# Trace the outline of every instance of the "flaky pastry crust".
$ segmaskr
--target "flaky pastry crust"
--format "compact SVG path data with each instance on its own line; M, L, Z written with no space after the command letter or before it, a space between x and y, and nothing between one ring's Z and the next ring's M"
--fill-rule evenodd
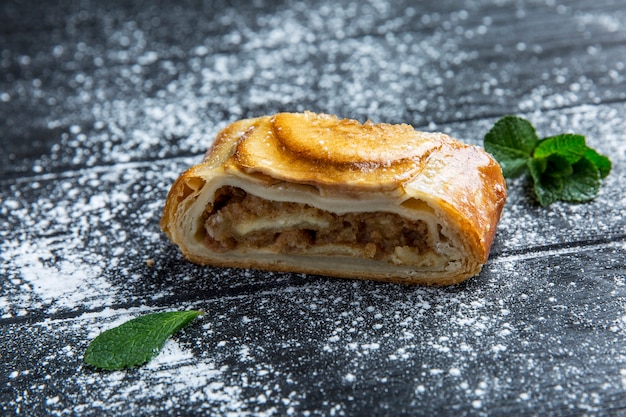
M330 115L306 113L285 113L234 122L219 133L202 162L183 173L169 191L160 226L188 260L196 263L226 267L252 268L414 284L447 285L460 282L479 273L488 256L506 196L506 188L500 167L494 159L480 148L464 144L440 133L418 132L408 125L363 123Z

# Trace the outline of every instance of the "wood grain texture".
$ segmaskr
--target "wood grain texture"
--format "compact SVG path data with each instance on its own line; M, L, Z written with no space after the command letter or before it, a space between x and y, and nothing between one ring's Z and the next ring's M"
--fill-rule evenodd
M33 5L11 1L0 4L0 347L0 406L3 414L166 415L198 412L239 415L381 415L620 415L625 413L626 333L625 309L626 201L624 190L626 111L626 10L620 1L570 1L358 2L346 1L309 2L155 2L145 7L112 1ZM509 182L509 195L487 265L477 278L448 289L417 288L298 275L198 267L186 262L158 230L158 220L170 185L182 171L198 161L219 129L240 118L306 109L375 122L408 123L420 129L442 131L470 144L482 144L482 137L501 115L514 113L531 119L541 137L569 131L586 135L589 145L613 159L613 170L594 201L581 205L559 204L542 209L531 201L524 179ZM129 373L98 373L85 368L80 360L89 341L102 331L144 312L187 309L203 309L208 315L172 339L154 363Z

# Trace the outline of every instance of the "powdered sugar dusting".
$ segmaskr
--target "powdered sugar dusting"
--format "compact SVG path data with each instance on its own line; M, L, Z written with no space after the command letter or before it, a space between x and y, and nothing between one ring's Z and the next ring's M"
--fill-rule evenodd
M157 225L161 201L144 201L153 186L146 184L137 189L131 178L136 178L139 171L131 167L120 167L112 170L84 172L71 176L47 177L27 183L19 181L7 191L15 197L3 198L3 227L6 236L1 245L1 255L9 284L8 291L16 294L10 309L1 311L2 317L9 317L23 310L35 311L82 308L92 309L112 303L118 298L118 288L107 279L113 270L125 275L125 281L131 281L138 277L123 267L128 255L143 256L134 249L128 247L128 238L137 236L127 226L127 218L132 217L136 223L143 243L160 241L161 237ZM24 204L19 200L25 193L34 204ZM22 233L8 233L11 227L21 227ZM141 211L134 212L136 204L141 204Z
M50 48L30 58L11 50L1 57L3 66L18 65L32 78L6 85L2 97L17 109L28 106L31 97L51 110L36 121L54 134L49 151L27 168L35 171L167 157L204 151L219 128L236 119L284 111L312 110L377 121L403 122L435 129L437 123L472 119L495 107L508 112L543 110L625 98L621 85L624 62L617 53L601 67L594 65L595 54L591 51L576 56L576 62L565 56L556 63L541 61L531 66L517 65L523 59L548 59L539 54L546 39L528 39L523 45L498 43L494 55L493 38L512 39L499 32L516 30L536 35L522 16L512 21L506 11L476 3L456 11L420 10L414 6L397 9L373 2L351 3L345 8L323 2L312 8L298 3L250 18L244 8L226 8L202 22L195 22L193 33L170 34L177 39L166 39L152 13L140 11L125 21L108 16L106 8L69 17L70 21L88 19L88 13L103 13L97 28L109 41L108 46L72 38L61 46L43 38L40 42ZM576 14L581 24L578 36L597 32L615 37L626 36L610 24L606 13ZM31 74L27 69L46 59L67 71L89 65L93 68L74 72L70 78L57 73ZM182 9L162 19L195 20L194 11ZM546 8L546 25L560 12L555 5ZM537 67L553 69L542 74L522 72ZM608 74L599 83L590 78L597 73ZM208 37L201 28L222 34ZM20 170L19 160L11 160L9 165ZM10 126L11 131L20 132L23 126ZM483 56L491 59L491 66L484 65ZM498 20L507 20L507 24L495 27ZM613 22L624 12L617 10Z
M289 2L276 6L225 7L200 20L198 11L179 7L162 13L150 8L129 13L106 3L87 10L51 10L48 19L64 29L38 34L30 52L10 46L0 54L0 68L14 69L15 79L0 79L0 106L11 106L11 114L29 114L28 124L16 118L1 122L7 137L21 139L46 132L32 141L37 157L16 145L15 155L0 155L6 179L0 180L0 317L3 351L0 400L8 414L99 415L211 414L236 416L393 414L419 410L425 414L489 415L494 410L517 416L536 409L601 415L604 404L623 405L626 359L620 348L626 341L624 212L626 204L622 183L626 161L622 53L603 53L586 38L611 36L610 48L626 36L618 23L624 11L579 11L548 1L539 14L550 24L561 16L573 16L576 55L554 56L562 39L546 40L527 17L537 5L489 6L470 1L452 12L440 4L393 6L383 1L312 4ZM219 129L237 118L308 109L383 122L404 122L447 133L478 146L498 113L521 112L546 136L567 131L585 134L590 145L612 158L614 166L597 199L585 205L560 204L540 209L529 201L523 178L509 182L509 196L487 266L478 277L453 288L417 288L307 276L199 267L185 262L159 231L158 223L168 188L182 171L199 160ZM144 368L112 373L98 372L82 364L82 352L98 333L143 313L192 308L207 313L168 341L160 355Z

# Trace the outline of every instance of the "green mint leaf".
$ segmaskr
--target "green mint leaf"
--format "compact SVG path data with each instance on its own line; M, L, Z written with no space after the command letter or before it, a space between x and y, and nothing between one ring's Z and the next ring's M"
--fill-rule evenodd
M592 162L584 158L572 166L573 170L572 174L563 178L563 187L559 199L564 201L577 202L585 202L593 199L598 193L600 186L600 173L598 169Z
M564 158L571 164L575 163L581 159L585 154L586 150L588 149L585 143L585 137L581 135L567 134L563 134L543 139L539 142L534 150L533 155L534 158L545 158L553 155L557 155Z
M528 162L529 171L533 180L533 190L538 201L542 206L546 206L558 200L559 199L563 189L563 177L547 174L546 173L548 164L546 159L530 159Z
M552 176L565 177L573 174L574 170L572 165L568 159L560 155L552 155L545 159L546 165L544 172L546 171Z
M574 134L563 134L538 140L534 127L527 120L514 116L505 116L496 122L493 128L485 135L484 144L485 150L493 155L502 168L503 175L508 178L517 177L527 169L533 182L533 190L537 200L542 206L546 206L558 200L573 202L585 202L593 199L599 191L600 181L609 175L612 165L608 157L600 154L585 145L585 136Z
M546 159L533 159L529 161L528 167L534 182L533 189L536 197L541 206L546 206L558 200L570 202L585 202L591 200L597 195L600 185L600 176L599 171L592 162L584 158L571 166L563 157L553 156Z
M598 153L593 149L587 148L583 157L595 165L599 172L601 180L602 179L606 178L610 172L612 167L612 164L608 157L605 156Z
M519 176L525 169L539 140L532 124L525 119L514 116L505 116L499 120L485 136L484 141L484 146L486 151L492 154L499 163L505 177L510 178Z
M93 340L86 350L83 359L85 363L94 367L107 370L117 370L142 365L148 362L158 354L169 337L188 324L202 312L198 311L184 311L182 312L166 312L150 314L130 320L117 327L108 330L102 333Z

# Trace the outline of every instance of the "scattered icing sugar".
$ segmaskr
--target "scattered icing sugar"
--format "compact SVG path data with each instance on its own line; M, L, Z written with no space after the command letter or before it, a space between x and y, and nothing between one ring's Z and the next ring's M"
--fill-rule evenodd
M586 42L585 53L520 67L519 59L554 59L533 35L521 42L500 32L523 29L525 11L521 5L511 25L498 26L506 12L471 3L454 12L425 11L413 6L398 12L387 1L353 2L339 9L329 2L297 3L252 17L231 6L204 21L194 19L198 11L178 9L158 18L150 10L123 17L107 8L55 15L63 29L39 40L39 51L2 50L0 68L19 67L23 77L1 82L0 102L33 118L33 126L46 132L39 158L0 155L3 171L15 170L15 179L2 180L0 192L0 308L5 358L6 379L1 398L7 410L31 415L45 407L47 414L163 414L175 409L187 414L258 415L358 415L358 399L382 414L397 403L393 393L406 393L407 406L436 414L444 409L467 413L487 411L505 397L516 411L552 404L590 412L621 395L626 386L626 357L614 349L626 340L626 307L624 303L624 165L624 54L607 54L600 68L592 64L600 51ZM521 179L509 182L509 196L489 262L480 276L456 288L431 289L265 273L201 268L186 263L159 231L158 224L167 189L182 171L199 160L219 129L235 119L279 112L311 110L443 131L477 146L495 120L483 118L494 110L524 113L544 136L569 130L585 134L591 145L615 161L596 201L583 205L556 204L545 210L530 206ZM82 351L96 335L135 316L163 309L199 308L207 312L206 317L169 340L160 355L147 366L133 371L98 373L81 365ZM574 14L583 34L618 34L624 11ZM95 21L107 44L97 44L77 29ZM177 33L161 32L159 19L195 22ZM26 138L26 127L8 120L5 135ZM568 6L545 2L558 15L571 13ZM32 102L46 109L45 114L31 114ZM33 67L62 69L35 74ZM577 334L586 330L591 338L578 341ZM342 387L339 393L324 391L327 387Z

